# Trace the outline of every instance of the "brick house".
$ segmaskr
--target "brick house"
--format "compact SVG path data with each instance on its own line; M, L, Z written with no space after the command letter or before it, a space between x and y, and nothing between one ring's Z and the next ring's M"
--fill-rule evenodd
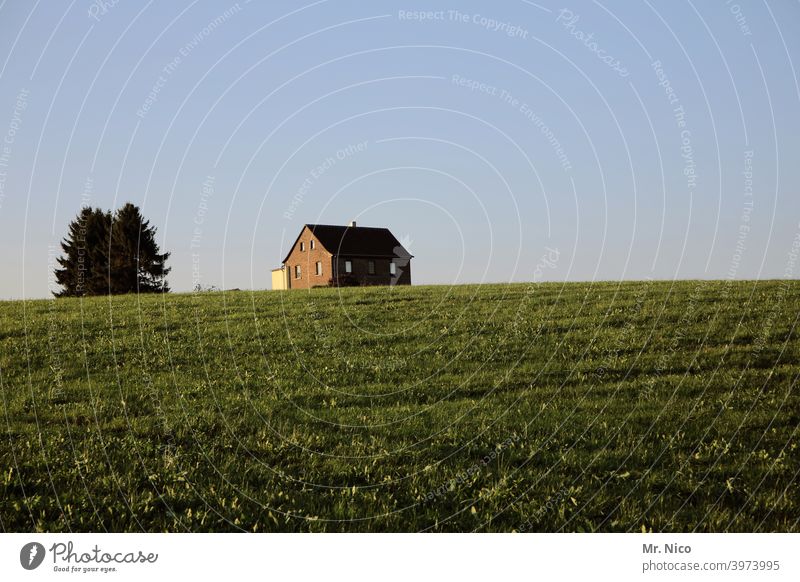
M284 260L281 268L272 270L272 289L308 289L316 286L335 285L411 285L410 261L413 257L387 228L357 227L355 221L346 226L305 224Z

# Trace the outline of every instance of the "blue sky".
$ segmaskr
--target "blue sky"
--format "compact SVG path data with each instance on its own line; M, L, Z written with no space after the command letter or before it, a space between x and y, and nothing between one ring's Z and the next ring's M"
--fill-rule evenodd
M797 278L790 254L800 230L800 88L799 2L571 2L555 4L510 0L506 2L236 2L5 2L0 5L0 258L0 298L45 297L49 292L54 249L83 203L114 209L128 200L139 205L157 229L161 248L172 252L170 284L177 291L190 290L195 282L225 288L268 289L269 277L304 222L388 226L412 251L414 283L702 278Z

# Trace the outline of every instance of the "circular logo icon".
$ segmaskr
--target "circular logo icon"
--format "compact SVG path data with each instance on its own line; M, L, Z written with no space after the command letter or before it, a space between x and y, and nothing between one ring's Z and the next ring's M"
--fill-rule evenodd
M33 570L40 566L45 557L45 549L43 545L37 542L30 542L23 546L20 552L20 562L23 568L27 570Z

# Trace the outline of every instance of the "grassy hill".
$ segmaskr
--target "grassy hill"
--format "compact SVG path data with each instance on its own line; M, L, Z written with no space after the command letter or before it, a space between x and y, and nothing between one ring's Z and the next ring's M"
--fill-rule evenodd
M4 430L0 446L0 528L12 531L206 531L215 530L280 531L798 531L800 514L800 457L799 334L800 282L653 282L386 288L124 297L0 303L0 391Z

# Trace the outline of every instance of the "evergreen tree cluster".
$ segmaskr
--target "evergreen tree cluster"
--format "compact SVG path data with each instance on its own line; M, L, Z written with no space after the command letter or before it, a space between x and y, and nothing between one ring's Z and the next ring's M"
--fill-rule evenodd
M56 281L64 288L55 296L64 297L135 293L169 292L169 288L165 278L170 270L165 264L171 253L161 253L155 239L156 229L141 216L140 208L128 202L114 214L97 208L84 207L69 225L67 235L61 244L63 255L58 260L60 267L55 272Z

